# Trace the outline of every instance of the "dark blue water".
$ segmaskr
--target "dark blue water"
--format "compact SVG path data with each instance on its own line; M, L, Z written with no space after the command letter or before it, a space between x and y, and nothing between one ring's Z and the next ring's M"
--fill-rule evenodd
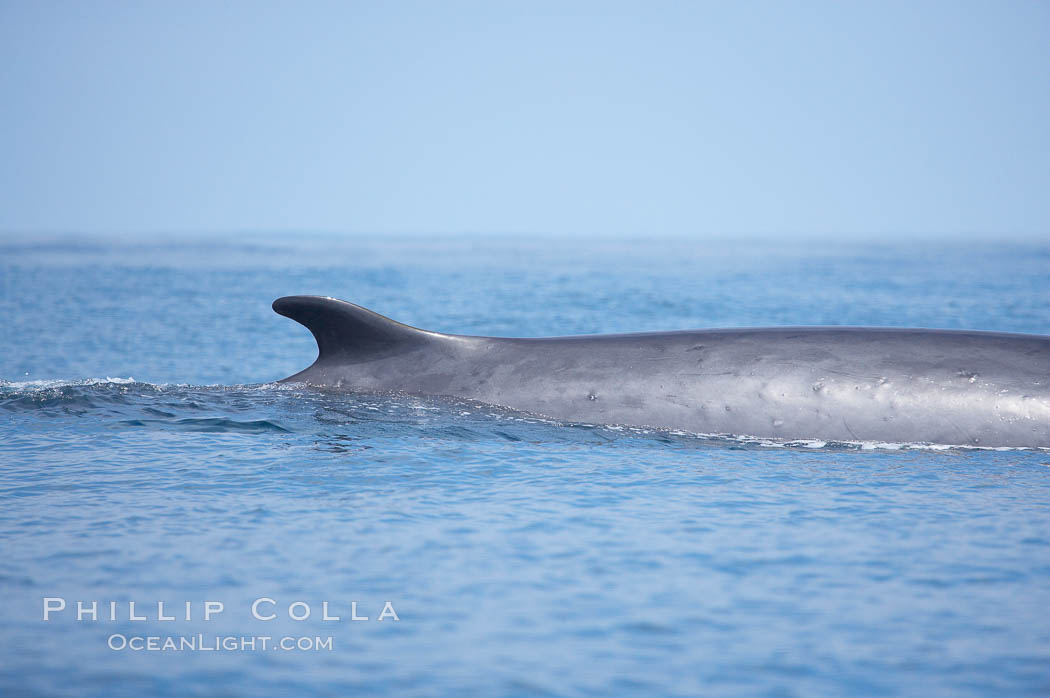
M1050 245L829 245L474 238L282 238L248 235L174 242L6 238L0 241L0 590L0 694L207 694L578 695L1046 695L1050 690L1050 459L1048 451L933 448L915 444L789 444L554 422L483 405L432 398L336 395L267 384L307 366L316 354L309 332L268 308L278 295L313 293L342 297L416 326L462 334L540 335L782 324L902 325L1050 333ZM331 650L140 651L111 648L112 637L218 637L331 638ZM99 601L99 620L76 620L76 601ZM275 621L252 618L251 603L272 598ZM44 597L65 599L67 608L43 622ZM204 601L224 602L224 611L204 622ZM311 617L292 621L288 605L309 604ZM180 615L175 621L157 620L157 600ZM388 601L400 620L378 619ZM128 620L130 600L148 620ZM321 620L323 601L340 621Z

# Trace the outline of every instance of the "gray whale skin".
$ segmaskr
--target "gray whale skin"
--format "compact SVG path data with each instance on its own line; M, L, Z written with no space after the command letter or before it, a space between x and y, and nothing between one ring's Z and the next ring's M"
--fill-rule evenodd
M353 304L327 297L295 296L275 300L273 310L306 326L317 340L319 354L313 366L282 381L357 392L391 392L464 398L575 422L644 426L700 433L798 440L868 441L998 447L1050 447L1050 336L947 330L841 327L793 327L703 330L546 338L499 338L442 334L410 327Z

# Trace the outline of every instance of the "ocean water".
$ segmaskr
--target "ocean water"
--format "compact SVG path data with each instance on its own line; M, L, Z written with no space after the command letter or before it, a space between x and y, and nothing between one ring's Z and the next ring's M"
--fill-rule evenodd
M1050 334L1050 245L985 243L809 244L530 238L241 235L162 240L5 237L0 242L0 693L10 695L688 695L1047 695L1050 691L1050 451L946 448L915 444L775 442L557 422L496 407L440 398L342 395L271 383L310 364L316 349L307 330L269 310L282 294L319 294L344 298L415 326L455 333L525 336L743 326L831 324L969 328ZM293 649L201 649L227 638L293 638ZM76 617L76 602L98 602L98 620ZM197 642L196 649L162 649L168 637ZM67 607L44 620L45 599L63 599ZM160 650L130 649L154 637ZM224 604L205 621L205 602Z

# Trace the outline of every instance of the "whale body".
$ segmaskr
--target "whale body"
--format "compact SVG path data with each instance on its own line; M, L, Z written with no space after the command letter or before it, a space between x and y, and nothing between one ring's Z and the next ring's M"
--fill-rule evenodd
M273 310L308 327L318 343L318 358L308 369L282 380L354 392L384 392L459 397L574 422L652 427L706 434L746 436L788 440L868 441L998 447L1050 447L1050 336L974 331L854 327L792 327L701 330L544 338L501 338L444 334L410 327L356 305L328 297L294 296L275 300Z

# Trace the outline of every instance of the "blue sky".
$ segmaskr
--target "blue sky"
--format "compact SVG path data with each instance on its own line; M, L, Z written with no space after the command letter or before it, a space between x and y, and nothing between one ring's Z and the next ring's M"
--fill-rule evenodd
M735 236L994 236L1050 238L1050 4L1041 1L977 2L374 2L0 2L0 229L10 232L163 233L260 230L377 233L507 233Z

